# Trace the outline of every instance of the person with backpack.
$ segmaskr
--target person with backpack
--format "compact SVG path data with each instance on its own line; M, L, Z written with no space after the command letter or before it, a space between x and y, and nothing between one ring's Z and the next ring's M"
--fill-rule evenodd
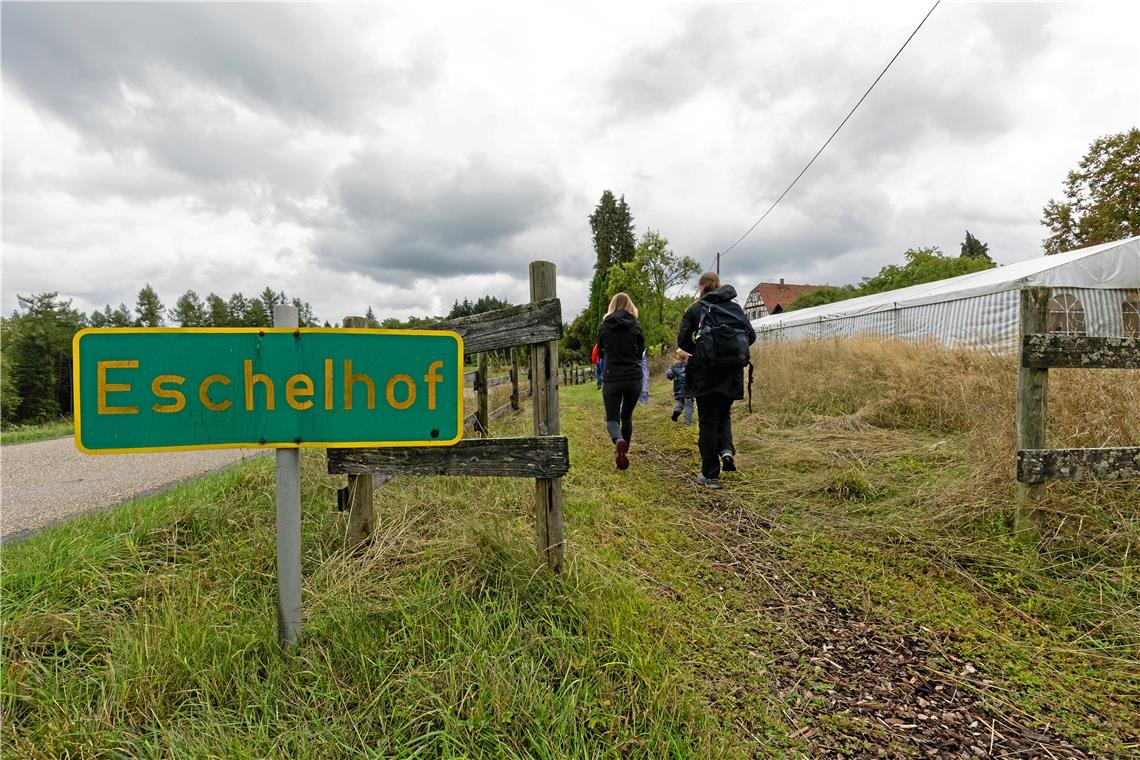
M731 421L731 407L734 400L744 398L743 368L750 365L750 347L756 340L755 332L740 306L735 300L737 293L731 285L722 285L719 275L706 271L698 280L699 300L687 308L681 320L677 344L680 349L690 354L687 370L687 389L696 401L699 424L698 443L701 459L701 471L697 479L698 485L718 489L721 470L734 471L736 451L732 440Z
M615 446L615 464L618 469L625 470L629 467L628 452L633 429L632 420L633 412L644 391L642 359L645 353L644 337L638 318L638 311L631 298L625 293L617 293L611 300L608 311L599 329L597 343L600 360L604 362L602 391L607 431Z

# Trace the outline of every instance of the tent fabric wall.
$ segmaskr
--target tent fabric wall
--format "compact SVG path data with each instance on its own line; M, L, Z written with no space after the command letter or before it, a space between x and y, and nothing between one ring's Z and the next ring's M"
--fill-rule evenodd
M1051 256L1038 258L959 277L757 319L752 323L761 339L824 339L864 334L880 337L897 337L910 340L935 340L946 344L996 348L1013 348L1017 342L1020 288L1042 284L1077 297L1084 310L1088 335L1124 336L1123 301L1140 291L1140 237Z

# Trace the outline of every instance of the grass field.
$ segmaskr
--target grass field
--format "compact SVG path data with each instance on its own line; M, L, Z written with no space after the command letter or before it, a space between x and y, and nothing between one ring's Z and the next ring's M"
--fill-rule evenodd
M344 523L320 452L303 452L304 641L296 653L282 654L275 643L273 462L259 459L231 472L52 528L2 550L3 744L4 757L681 757L918 756L933 748L955 757L1008 754L1117 757L1140 752L1140 606L1135 559L1140 543L1136 484L1049 485L1049 530L1038 548L1010 541L1013 363L992 357L864 342L770 349L761 359L751 414L739 407L734 423L741 467L717 493L696 488L696 430L669 421L669 384L660 380L649 405L638 410L629 471L615 471L593 383L562 389L562 429L571 441L572 470L565 480L567 568L554 578L539 565L533 547L533 486L529 481L405 477L377 489L378 533L365 555L340 552ZM1140 404L1137 372L1058 373L1051 389L1051 445L1135 444ZM528 413L496 424L498 435L529 434Z
M38 425L15 425L0 429L0 445L19 444L65 437L73 434L73 424L71 420L61 420Z

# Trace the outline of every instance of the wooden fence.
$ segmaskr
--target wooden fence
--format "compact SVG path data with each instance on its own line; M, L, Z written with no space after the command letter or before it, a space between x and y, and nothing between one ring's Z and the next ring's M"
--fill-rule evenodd
M487 407L487 352L512 348L512 374L494 384L512 382L511 401L494 412L505 413L520 406L518 346L529 346L529 387L526 394L532 397L534 436L519 438L470 438L446 447L412 447L328 449L328 473L349 475L344 501L349 513L345 544L351 549L367 542L373 530L373 487L401 474L535 477L536 541L538 552L555 573L563 564L562 477L569 469L568 439L560 435L558 391L559 380L558 341L562 335L561 303L556 296L556 269L552 262L535 261L530 264L531 303L435 324L426 329L452 330L463 336L465 356L478 355L475 381L478 400L475 425L482 436L487 434L492 413Z
M1043 526L1037 505L1044 495L1045 482L1052 479L1085 480L1140 478L1140 447L1065 449L1046 449L1046 433L1048 374L1050 368L1140 368L1140 339L1069 335L1046 332L1051 290L1047 287L1031 287L1021 290L1020 315L1021 346L1017 403L1017 507L1014 527L1017 535L1025 541L1036 541Z

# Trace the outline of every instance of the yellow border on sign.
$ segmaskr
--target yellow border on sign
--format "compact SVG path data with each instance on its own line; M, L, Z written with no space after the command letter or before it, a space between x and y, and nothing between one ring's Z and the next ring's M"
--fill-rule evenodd
M462 439L464 431L463 396L464 385L463 381L464 351L463 338L459 333L449 330L347 328L287 328L254 327L232 328L131 328L84 328L75 334L72 341L73 357L73 393L74 441L77 449L84 453L93 455L131 453L147 453L241 448L267 450L305 448L379 448L408 446L419 447L452 446ZM457 403L457 435L453 439L438 441L320 442L264 444L257 442L196 445L102 449L88 449L81 441L80 339L86 334L150 334L159 333L182 334L256 334L279 333L283 334L306 333L435 336L449 336L456 340L458 353L457 364L460 373Z

